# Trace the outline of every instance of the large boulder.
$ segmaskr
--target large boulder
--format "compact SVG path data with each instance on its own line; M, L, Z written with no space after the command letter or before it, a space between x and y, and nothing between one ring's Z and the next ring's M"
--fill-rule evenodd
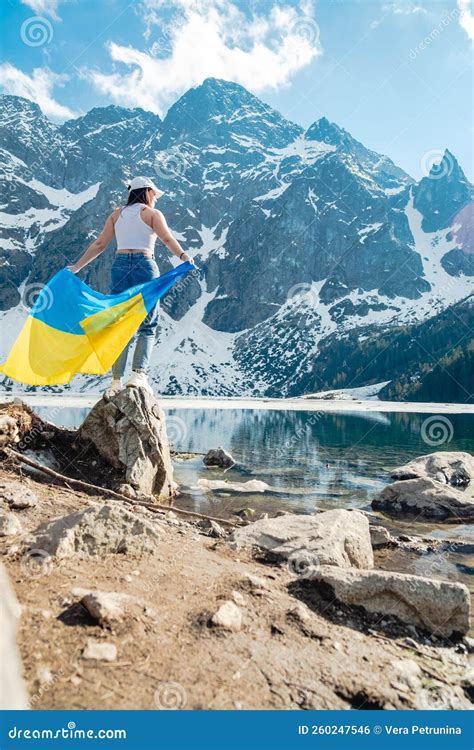
M363 607L366 611L383 615L396 615L400 620L427 630L435 634L448 637L454 634L463 634L468 631L470 619L470 597L468 588L462 584L435 580L413 575L385 571L365 570L341 570L333 566L322 566L317 570L312 580L313 585L323 589L324 595L348 605Z
M309 567L313 568L319 565L331 565L346 568L354 567L363 568L373 568L373 554L367 516L357 511L331 510L313 516L289 514L274 518L261 519L247 526L236 529L233 536L234 541L240 545L254 546L265 549L278 557L291 560L297 573L300 559L301 572Z
M459 488L466 488L465 492L470 497L474 497L474 457L466 452L458 452L441 451L419 457L402 466L397 468L391 472L391 478L395 480L406 480L420 478L428 478L444 484Z
M60 558L69 557L75 554L90 556L111 553L125 553L133 555L140 555L153 552L160 538L156 529L136 515L115 504L90 507L44 524L38 528L30 544L30 549L38 550Z
M0 673L0 710L23 710L28 708L28 697L22 673L22 666L16 642L17 623L21 610L4 567L0 563L0 662L1 666Z
M126 388L107 400L103 398L92 409L79 430L80 439L91 441L103 457L113 466L124 471L124 482L129 485L136 491L147 495L154 494L160 499L170 499L175 493L175 487L164 413L155 397L143 388Z
M474 500L463 491L429 478L418 478L397 481L383 489L372 501L372 507L376 510L380 510L392 516L413 516L441 521L462 522L474 522Z

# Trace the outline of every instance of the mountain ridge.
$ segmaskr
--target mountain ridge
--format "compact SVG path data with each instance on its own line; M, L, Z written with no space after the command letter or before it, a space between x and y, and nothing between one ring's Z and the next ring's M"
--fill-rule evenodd
M162 392L293 393L319 390L303 376L315 368L328 340L415 323L434 316L469 294L473 274L472 253L463 237L469 232L467 215L474 193L454 155L446 148L438 168L416 182L387 157L370 150L324 116L304 130L237 84L208 78L178 99L162 120L152 113L109 105L52 128L36 106L12 97L0 101L0 164L11 198L0 210L0 309L13 320L20 316L23 290L45 282L54 271L74 260L97 233L110 210L124 199L124 185L134 172L151 174L166 193L159 205L178 238L202 266L201 278L191 280L180 295L171 295L163 306L151 379ZM113 247L84 271L85 282L106 292ZM163 273L173 265L168 253L159 245L155 254ZM35 145L29 117L39 124L40 145ZM22 125L17 133L11 126L14 109ZM378 372L378 382L390 380L390 373ZM80 387L98 387L91 378Z

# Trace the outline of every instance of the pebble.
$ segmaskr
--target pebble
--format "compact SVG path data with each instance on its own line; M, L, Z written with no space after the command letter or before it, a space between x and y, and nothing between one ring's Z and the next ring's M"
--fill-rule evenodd
M231 594L233 600L235 604L241 606L245 606L246 602L245 599L241 593L237 591L232 591Z
M117 649L114 643L98 642L92 639L88 639L87 643L82 654L82 658L110 662L115 661L117 657Z
M21 533L22 527L20 520L13 513L5 512L0 512L0 537L11 536Z
M212 625L236 632L240 630L242 625L242 614L240 610L233 601L225 601L219 608L212 618Z

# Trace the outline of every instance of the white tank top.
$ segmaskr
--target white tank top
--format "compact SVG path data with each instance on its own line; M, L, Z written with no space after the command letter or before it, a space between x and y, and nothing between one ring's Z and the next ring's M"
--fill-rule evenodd
M114 227L117 246L117 250L141 250L153 253L157 235L143 220L140 215L142 210L147 207L144 204L140 203L124 207L121 211Z

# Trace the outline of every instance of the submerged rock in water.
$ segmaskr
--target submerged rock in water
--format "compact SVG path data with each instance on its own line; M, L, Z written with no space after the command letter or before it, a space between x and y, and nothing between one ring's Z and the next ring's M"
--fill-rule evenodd
M474 499L462 491L448 485L429 478L417 478L397 481L383 489L372 501L372 507L393 516L414 516L436 520L474 522Z
M420 478L428 478L453 487L468 487L467 492L470 497L474 497L474 457L466 452L457 452L442 451L419 457L402 466L397 468L391 472L391 478L395 480L406 480Z
M315 587L323 588L330 596L347 605L363 607L366 611L383 615L395 615L404 622L421 627L436 634L448 637L455 633L462 634L468 632L470 621L470 597L468 588L462 584L435 580L413 575L385 571L365 570L340 570L332 566L322 566L311 579Z
M202 462L207 466L214 466L222 468L230 468L236 463L234 459L231 454L230 454L221 447L216 448L218 449L210 449L204 457Z
M308 567L313 568L323 565L331 565L347 568L353 567L366 568L373 568L373 553L367 516L357 511L329 510L314 516L289 514L284 516L258 520L250 525L234 530L233 540L238 544L260 547L283 559L290 559L295 572L304 574ZM298 565L298 555L301 559L301 566Z
M88 556L111 553L124 553L135 555L153 552L161 537L150 524L117 505L103 505L79 511L45 524L38 528L30 545L30 549L36 549L61 558L81 553Z
M256 479L241 483L237 482L228 482L224 480L208 480L204 478L200 478L197 483L198 487L204 491L208 490L212 491L225 490L229 492L241 492L246 493L265 492L271 490L271 487L265 482Z
M124 469L124 481L137 491L146 495L155 494L161 499L168 499L175 494L175 487L164 413L155 397L143 388L125 388L108 400L103 399L94 406L79 430L79 439L91 441L102 456L114 467Z

